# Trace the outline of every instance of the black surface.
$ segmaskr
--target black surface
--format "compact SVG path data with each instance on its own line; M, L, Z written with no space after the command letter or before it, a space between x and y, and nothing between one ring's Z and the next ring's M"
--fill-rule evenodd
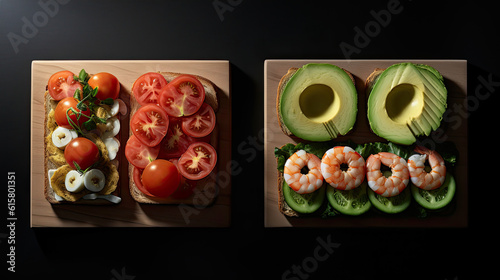
M500 82L498 14L495 3L445 1L441 2L403 1L371 1L365 4L352 1L272 1L229 0L201 1L60 1L57 12L45 11L38 1L0 0L0 98L2 122L2 154L1 169L5 188L8 171L16 171L16 273L7 272L8 230L3 225L0 229L1 270L10 280L27 275L49 279L178 279L184 277L198 279L324 279L409 279L456 279L479 278L494 267L489 252L495 253L498 242L494 233L496 192L495 165L489 162L498 157L496 131L497 83L490 87L491 94L480 100L473 95L482 77ZM267 58L346 58L340 45L357 47L350 59L420 58L425 59L467 59L471 115L463 119L469 121L469 227L464 229L263 229L263 155L260 134L263 129L263 64ZM29 177L30 81L31 61L42 59L74 60L137 59L228 59L231 63L232 87L233 158L239 162L243 172L232 178L232 226L227 229L29 229ZM315 257L316 248L327 240L340 245L320 262ZM237 146L243 143L256 146L256 158L239 156ZM396 6L385 26L376 23L374 14L387 15L388 4ZM357 30L366 28L373 35L363 42ZM7 214L7 190L2 198L2 218ZM24 36L16 51L9 38ZM29 21L37 30L29 29ZM7 225L5 217L1 223Z

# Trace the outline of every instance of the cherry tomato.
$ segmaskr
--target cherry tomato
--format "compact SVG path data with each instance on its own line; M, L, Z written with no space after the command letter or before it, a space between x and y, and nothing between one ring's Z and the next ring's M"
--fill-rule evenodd
M164 159L177 158L181 156L187 149L189 145L197 141L191 137L185 134L182 129L182 118L169 117L169 126L168 131L166 135L160 144L160 150L159 157Z
M175 117L188 116L196 113L203 103L205 98L205 91L200 81L194 76L185 74L179 76L170 82L160 93L160 106L166 111L168 115Z
M142 177L143 169L140 169L136 167L134 167L133 170L133 179L136 186L141 192L149 196L154 196L148 192L144 187L142 183Z
M188 117L184 117L182 121L182 129L187 135L198 138L207 136L212 132L216 124L216 120L215 113L211 106L204 102L201 107L195 114Z
M149 72L139 77L134 83L132 87L132 92L134 96L138 103L142 106L146 105L150 103L159 104L159 93L168 83L165 78L161 74L153 72Z
M82 90L83 88L81 84L78 81L74 80L74 74L69 71L61 71L54 74L49 78L48 85L48 91L52 98L56 100L60 100L67 97L73 97L76 89Z
M68 120L66 113L67 112L72 122L76 124L80 127L85 122L90 119L86 116L90 116L91 112L88 108L83 111L77 109L77 105L79 101L72 97L67 97L59 101L55 109L55 120L58 126L64 127L69 129L73 129ZM74 108L77 112L81 112L82 114L79 119L77 115L72 110L68 111L69 108Z
M75 163L79 166L82 171L93 165L99 158L99 150L96 144L90 140L83 137L79 137L72 140L66 147L64 151L64 155L67 163L74 169L77 169L74 163Z
M144 170L142 174L142 182L144 187L148 192L154 196L161 197L167 197L174 193L178 187L180 182L180 176L176 166L171 162L167 160L162 159L158 159L151 162Z
M214 148L210 144L203 142L197 142L190 145L188 149L180 158L178 163L179 171L186 179L194 180L198 180L203 178L207 176L211 173L215 166L217 161L217 154Z
M110 98L114 99L118 98L120 91L120 84L117 78L113 75L109 73L105 72L101 72L94 75L89 79L88 84L93 88L98 87L98 91L96 97L96 98L100 100L104 100Z
M159 145L155 147L149 147L145 145L141 142L138 139L135 135L131 135L129 139L126 144L125 151L125 155L128 161L137 168L144 169L149 163L157 158L160 149Z
M169 123L169 119L165 111L156 105L152 104L149 104L138 109L132 117L130 125L133 134L145 145L151 147L158 145L162 140L166 134L168 129Z

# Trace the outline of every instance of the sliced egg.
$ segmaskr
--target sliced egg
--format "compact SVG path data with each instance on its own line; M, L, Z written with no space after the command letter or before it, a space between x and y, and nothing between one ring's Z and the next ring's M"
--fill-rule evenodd
M118 139L114 137L108 137L103 139L102 139L105 145L108 152L108 156L110 160L114 160L115 159L117 154L120 147L120 143Z
M91 169L84 174L83 180L85 188L93 192L98 192L102 190L104 188L105 184L105 176L103 172L101 170L97 169Z
M77 192L81 191L84 187L84 181L83 177L80 173L75 170L70 170L67 174L65 178L65 185L66 189L70 192Z
M74 139L78 137L78 136L75 130L71 130L63 127L57 127L52 133L52 141L54 145L58 148L62 149Z

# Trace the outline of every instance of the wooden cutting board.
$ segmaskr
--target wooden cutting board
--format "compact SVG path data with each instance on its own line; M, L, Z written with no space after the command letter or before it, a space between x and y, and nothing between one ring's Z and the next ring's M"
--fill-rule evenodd
M453 112L454 108L463 108L467 97L467 61L463 60L266 60L264 67L265 92L264 97L265 163L264 171L265 191L265 227L272 227L416 227L467 227L467 216L468 206L467 195L468 191L467 180L467 120L462 112ZM448 92L448 109L453 117L448 122L444 119L440 127L445 131L442 135L431 134L427 140L439 142L442 138L454 142L459 151L458 162L453 170L457 182L456 201L456 207L452 213L447 215L432 215L424 219L409 215L399 215L393 216L374 213L368 213L357 217L339 216L323 219L319 217L288 217L280 213L278 205L278 194L276 161L274 155L274 147L280 147L287 143L296 143L293 139L283 134L278 124L276 112L276 103L277 87L282 76L286 74L288 69L292 67L301 67L308 63L330 63L343 68L352 73L355 78L358 95L358 110L356 123L352 131L348 135L335 139L341 141L349 139L357 143L382 142L387 141L371 132L366 115L367 98L364 83L366 79L375 68L386 68L390 65L402 62L409 62L426 64L435 68L443 75ZM433 135L437 138L432 140Z
M230 198L231 188L229 164L231 160L231 105L229 61L86 61L32 61L31 100L31 227L186 227L227 227L230 223ZM121 94L129 95L134 81L144 73L162 71L192 74L202 76L210 80L223 92L219 97L219 110L216 115L219 127L218 160L218 173L224 172L224 181L219 186L218 196L214 204L208 207L199 207L172 205L143 205L134 201L129 192L127 169L128 163L124 155L125 142L123 142L119 152L121 156L121 161L119 165L120 175L121 203L114 205L99 206L89 205L72 205L68 204L52 205L44 198L44 146L43 142L44 128L44 94L47 83L51 75L62 70L68 70L78 74L81 69L85 69L88 73L109 72L116 76L121 84L122 90ZM127 115L122 122L122 139L128 139L128 123L131 117Z

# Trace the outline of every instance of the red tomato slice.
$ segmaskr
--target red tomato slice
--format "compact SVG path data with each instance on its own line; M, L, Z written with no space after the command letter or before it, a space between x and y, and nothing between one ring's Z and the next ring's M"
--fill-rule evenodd
M215 113L211 106L204 102L201 107L195 114L188 117L183 118L182 123L182 129L187 135L198 138L207 136L212 132L216 124L216 120Z
M114 99L118 98L120 91L120 84L117 78L113 75L109 73L105 72L101 72L94 75L89 79L88 84L93 88L98 87L98 91L95 97L100 100L104 100L109 98Z
M142 143L149 147L153 147L159 144L162 140L166 134L168 129L169 124L169 120L168 116L163 109L154 104L150 104L139 108L133 116L130 124L132 132Z
M125 155L128 161L137 168L144 169L149 163L157 158L160 148L160 146L153 147L149 147L145 145L140 141L138 139L135 135L131 135L129 139L126 144L125 151Z
M164 77L160 73L149 72L139 77L134 83L132 87L132 92L138 103L142 106L146 105L150 103L159 104L159 93L168 83Z
M197 142L190 145L188 149L180 158L178 163L178 167L181 175L190 180L198 180L203 178L209 175L214 168L216 164L217 160L217 154L214 148L210 144L203 142Z
M176 117L187 116L196 113L203 103L205 98L205 91L200 81L194 76L185 74L177 77L168 84L160 93L160 106L166 111L168 115Z
M172 198L177 199L184 199L189 197L192 195L197 184L197 181L189 180L184 177L179 173L180 178L180 182L178 187L176 191L171 195ZM178 168L178 159L171 159L170 161Z
M178 158L187 150L190 144L191 144L197 141L184 133L182 129L182 118L169 117L169 126L168 131L166 135L162 141L160 145L161 146L160 150L159 157L165 159Z
M136 167L134 167L133 170L133 179L136 186L141 192L149 196L154 196L148 192L144 187L142 183L142 176L143 170Z
M48 85L48 91L52 98L56 100L60 100L66 97L73 97L76 89L82 90L83 88L81 84L73 78L74 74L69 71L61 71L54 74L49 78Z
M99 150L96 144L90 140L83 137L79 137L72 140L66 147L64 151L64 156L67 162L73 169L77 169L75 163L78 165L81 170L85 170L94 164L99 158Z

